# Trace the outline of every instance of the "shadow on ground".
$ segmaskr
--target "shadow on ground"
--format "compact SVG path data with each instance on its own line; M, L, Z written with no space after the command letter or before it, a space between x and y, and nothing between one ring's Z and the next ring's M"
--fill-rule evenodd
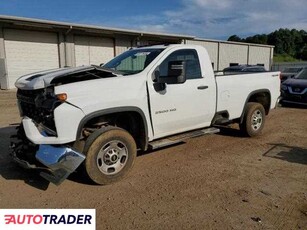
M86 175L84 165L81 165L76 171L70 175L68 179L77 183L82 184L90 185L95 186L100 186L102 185L98 185L91 181L91 179ZM147 156L145 155L153 154L164 149L174 148L175 147L186 143L183 141L169 146L168 146L153 150L150 150L150 149L146 151L139 150L137 153L137 158Z
M222 126L215 126L215 127L220 129L220 132L216 134L220 135L225 136L240 137L242 138L246 137L241 131L240 129L232 128L234 127Z
M9 154L10 153L9 148L10 140L10 136L16 133L16 131L15 126L7 126L9 127L0 128L0 176L7 180L20 180L31 186L41 190L47 190L49 184L50 183L39 176L39 172L36 170L30 170L24 169L20 167L15 163L12 160Z
M305 148L298 147L294 146L289 146L284 144L278 143L270 143L268 144L272 146L272 148L262 155L264 156L282 160L287 161L292 163L305 164L306 166L307 162L307 149Z
M307 109L307 105L293 104L284 102L279 106L285 108L289 108L304 109L302 110Z
M9 148L10 142L10 136L16 134L16 126L7 126L9 127L0 128L0 177L2 177L6 180L16 180L23 181L27 184L31 186L44 191L48 189L50 183L39 175L40 170L30 169L25 169L21 167L14 162L10 156L10 152ZM76 172L72 173L67 179L77 183L89 185L95 185L87 176L84 172L83 165L81 165ZM148 153L140 153L140 156L146 154Z

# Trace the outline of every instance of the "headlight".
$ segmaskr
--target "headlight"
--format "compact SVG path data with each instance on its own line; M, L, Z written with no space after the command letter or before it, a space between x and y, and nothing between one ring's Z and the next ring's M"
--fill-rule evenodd
M59 101L63 102L67 100L67 94L65 93L60 93L62 94L57 94L56 96Z
M286 91L288 87L285 85L281 85L281 89L285 91Z

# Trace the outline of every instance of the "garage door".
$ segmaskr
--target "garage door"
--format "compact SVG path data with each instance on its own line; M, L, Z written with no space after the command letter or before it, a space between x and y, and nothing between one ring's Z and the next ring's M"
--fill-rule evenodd
M14 88L14 84L17 78L21 76L26 74L48 69L59 68L58 38L56 33L42 32L20 30L4 29L5 48L9 82L9 88Z
M102 63L105 63L114 57L114 44L113 39L99 37L79 36L75 36L75 54L76 66L87 65L93 64L98 65Z

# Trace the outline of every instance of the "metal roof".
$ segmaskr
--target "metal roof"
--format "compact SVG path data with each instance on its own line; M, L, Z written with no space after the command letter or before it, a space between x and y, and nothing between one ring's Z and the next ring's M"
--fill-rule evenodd
M144 36L165 37L181 39L194 39L195 37L196 36L187 35L175 34L161 33L141 31L135 30L115 28L92 25L81 24L66 22L54 21L50 20L38 19L22 17L3 15L0 15L0 22L4 22L13 23L16 25L38 26L44 27L61 28L74 29L93 30L97 30L101 32L106 32L114 34L140 35Z
M251 46L264 47L273 48L276 46L271 45L259 44L253 43L237 42L231 41L227 41L211 39L206 39L194 37L193 40L196 41L211 42L220 43L224 43L238 45L247 45Z
M270 45L258 44L238 42L227 41L210 39L198 38L196 36L179 34L174 34L151 32L143 31L126 29L109 27L100 26L74 23L48 20L31 18L4 15L0 15L0 22L12 23L16 25L32 26L35 27L60 28L69 30L76 29L83 30L87 32L97 32L110 34L129 35L145 36L158 37L162 37L174 39L185 39L189 40L209 42L224 43L238 45L244 45L273 48L274 46Z

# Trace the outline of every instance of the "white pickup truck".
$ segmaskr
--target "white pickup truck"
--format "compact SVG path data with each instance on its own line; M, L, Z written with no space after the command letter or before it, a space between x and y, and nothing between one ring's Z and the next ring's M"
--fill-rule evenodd
M120 180L132 167L139 150L153 149L177 143L187 138L209 133L218 132L217 125L226 125L239 122L242 132L249 136L258 135L264 127L265 117L276 105L280 94L279 72L268 72L249 74L215 76L207 51L204 47L193 45L160 45L130 49L102 66L85 66L73 68L64 68L36 73L21 77L16 81L18 103L23 122L11 144L13 159L24 167L41 169L41 175L46 179L56 184L60 183L78 168L84 170L89 178L97 184L107 184Z

